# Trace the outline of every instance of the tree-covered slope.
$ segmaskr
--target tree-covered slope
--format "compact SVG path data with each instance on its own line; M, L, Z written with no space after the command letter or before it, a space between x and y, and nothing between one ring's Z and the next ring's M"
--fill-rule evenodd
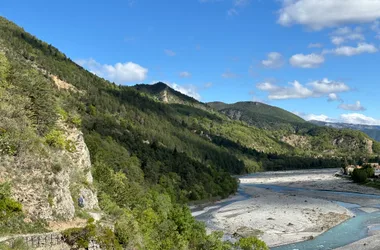
M239 102L232 104L227 104L220 102L212 102L207 104L208 105L231 118L232 119L246 122L247 124L261 128L273 130L280 129L291 129L295 127L304 127L308 125L303 119L299 117L294 114L280 108L268 105L263 103L257 102Z

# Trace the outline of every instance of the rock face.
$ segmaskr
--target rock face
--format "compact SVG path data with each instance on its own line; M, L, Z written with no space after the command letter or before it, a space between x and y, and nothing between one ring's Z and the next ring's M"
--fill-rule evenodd
M292 146L297 148L310 149L311 147L309 139L305 136L304 136L292 134L290 135L281 137L283 138L280 140Z
M66 150L53 149L45 145L39 145L42 152L29 152L22 155L14 156L0 156L0 164L1 182L6 181L10 181L12 185L12 197L22 203L24 212L29 219L43 219L48 221L61 220L70 220L74 218L77 205L77 200L80 194L84 198L85 206L83 209L88 210L99 209L97 197L96 193L92 187L92 182L90 154L84 140L82 132L61 122L59 125L64 132L66 139L71 141L75 148L72 153Z

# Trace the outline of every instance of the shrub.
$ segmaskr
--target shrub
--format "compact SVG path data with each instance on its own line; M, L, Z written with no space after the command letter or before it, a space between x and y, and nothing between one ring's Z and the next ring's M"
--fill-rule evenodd
M82 123L81 117L78 115L70 115L69 119L67 120L76 127L80 127Z
M363 168L366 172L367 173L367 177L370 178L374 177L375 173L375 172L374 168L370 165L369 164L365 164L363 167Z
M361 183L365 182L366 181L368 177L367 174L367 170L365 169L355 169L352 174L352 178L354 182Z
M64 149L68 151L69 152L75 152L76 149L75 144L74 142L70 140L66 140L66 139L63 132L59 130L53 129L45 136L45 141L49 146L57 148L62 150Z
M0 184L0 219L3 220L19 214L21 213L22 215L22 207L21 203L17 202L10 197L11 195L11 188L9 183L2 183L4 184Z
M76 147L74 142L71 140L67 140L65 144L65 148L67 151L72 153L76 151Z
M48 145L54 147L61 149L64 149L66 145L66 141L63 132L58 130L53 129L45 136L45 140Z
M255 237L250 237L246 238L241 238L235 245L243 250L269 250L269 249L266 244L262 241Z

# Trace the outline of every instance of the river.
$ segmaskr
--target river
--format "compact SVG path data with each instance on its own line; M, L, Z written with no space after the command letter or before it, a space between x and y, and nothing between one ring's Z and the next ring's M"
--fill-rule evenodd
M272 192L280 195L279 198L292 196L305 197L310 197L324 202L328 201L348 209L354 216L323 233L309 240L300 242L283 245L275 243L270 249L277 250L311 250L322 249L327 250L339 248L362 239L379 232L380 228L380 192L363 187L357 187L348 181L333 177L336 170L315 170L309 175L303 171L298 171L285 172L281 175L276 174L278 178L274 178L268 173L252 175L240 178L241 182L238 194L231 198L217 203L200 211L194 211L193 215L198 220L205 222L208 229L225 231L225 239L229 240L233 239L232 233L227 230L219 223L215 223L215 218L218 213L223 213L249 200L255 200L253 196L245 191L251 187L256 188L256 192L261 194L260 189L266 192ZM318 185L318 181L324 182L323 189ZM254 213L265 213L268 211L262 211L259 209ZM356 192L364 190L368 193L362 193ZM343 190L354 190L353 192ZM250 181L252 177L255 181ZM369 194L372 192L376 194Z

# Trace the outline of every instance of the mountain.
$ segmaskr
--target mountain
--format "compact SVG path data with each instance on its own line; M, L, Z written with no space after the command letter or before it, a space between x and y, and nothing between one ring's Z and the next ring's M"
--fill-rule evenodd
M293 129L300 126L307 126L308 124L301 118L292 113L277 107L271 106L263 103L257 102L239 102L232 104L228 104L220 102L209 102L208 105L218 111L226 115L230 118L234 120L243 121L250 125L265 129L275 130L278 129Z
M210 109L206 104L200 102L193 98L183 94L181 92L177 91L170 87L166 84L161 82L157 82L159 83L148 85L150 84L139 84L132 87L141 92L145 93L155 99L164 103L177 104L181 104L190 106L202 109Z
M97 76L78 65L55 47L40 40L4 18L0 18L0 207L0 236L7 235L45 232L59 226L68 245L86 247L93 238L106 249L212 249L227 249L233 247L222 242L217 234L207 235L203 225L195 221L188 208L189 202L225 198L237 191L238 183L232 176L258 171L334 167L341 167L345 156L349 155L350 161L357 161L363 157L376 157L380 152L380 145L361 132L313 126L301 129L265 129L232 119L204 104L182 94L162 83L153 85L119 86ZM305 124L299 118L274 108L265 107L258 116L267 126L281 119L281 126L295 128L295 124ZM101 222L94 224L91 217L102 217ZM66 229L75 222L81 223L73 228Z
M365 133L369 136L377 141L380 141L380 126L372 125L353 124L345 123L337 123L318 121L314 120L309 122L317 125L322 126L330 127L340 129L349 129L361 131Z

